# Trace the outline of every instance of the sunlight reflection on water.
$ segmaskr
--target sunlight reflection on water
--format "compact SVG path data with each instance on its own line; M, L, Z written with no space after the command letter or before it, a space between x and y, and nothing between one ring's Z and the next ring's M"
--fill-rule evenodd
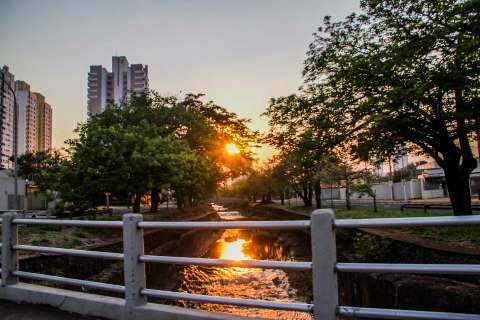
M291 286L287 273L282 270L274 269L242 268L235 267L224 268L189 266L183 269L183 283L180 291L202 294L242 298L259 299L275 301L304 302L297 295L297 290ZM274 247L270 242L260 243L255 243L252 238L248 238L248 232L243 230L231 229L225 231L209 254L208 257L239 260L244 259L266 259L261 256L267 254L277 260L288 260L281 247ZM211 311L232 313L246 316L281 319L312 319L311 315L306 313L238 307L225 305L199 304L184 302L190 306Z
M226 241L222 239L221 244L222 245L221 254L220 258L225 259L232 259L236 260L251 259L251 257L250 257L244 253L244 249L243 249L246 242L244 239L238 239L234 241L230 242L226 242Z

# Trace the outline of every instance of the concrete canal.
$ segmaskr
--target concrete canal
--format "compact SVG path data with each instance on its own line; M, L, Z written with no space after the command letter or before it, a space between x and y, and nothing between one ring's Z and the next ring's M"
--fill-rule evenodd
M181 282L178 290L183 292L242 298L259 299L275 301L302 302L308 302L311 296L310 277L302 272L286 271L275 269L241 268L226 268L187 266L179 270ZM270 231L229 229L222 232L205 256L211 258L234 259L283 260L281 261L296 260L310 256L308 235L299 231ZM184 302L182 304L207 310L274 319L311 319L310 314L298 312L281 311L208 304L195 304ZM246 219L238 212L225 212L219 211L219 216L225 220L237 220Z

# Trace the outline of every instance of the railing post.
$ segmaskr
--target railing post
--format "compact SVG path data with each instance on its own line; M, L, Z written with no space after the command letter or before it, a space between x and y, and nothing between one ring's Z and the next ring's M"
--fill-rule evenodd
M313 212L311 216L311 232L313 289L314 319L323 320L335 320L338 301L338 296L337 275L335 270L336 260L336 244L334 226L334 213L332 209L318 209Z
M14 276L12 273L17 270L18 264L18 260L17 251L12 248L17 244L17 226L12 223L17 214L14 213L7 213L2 215L2 265L1 286L5 286L14 284L18 283L18 277Z
M143 229L138 228L138 223L142 221L142 214L125 214L123 217L123 239L124 261L124 273L125 295L125 305L126 309L124 315L124 319L130 319L134 317L133 313L135 308L146 303L147 302L146 297L141 294L141 290L146 288L145 264L139 260L139 256L144 254L144 246Z

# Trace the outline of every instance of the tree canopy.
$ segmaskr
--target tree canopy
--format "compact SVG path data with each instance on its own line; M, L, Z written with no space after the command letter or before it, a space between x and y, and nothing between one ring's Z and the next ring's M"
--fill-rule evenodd
M479 86L480 88L480 2L473 0L468 1L450 0L399 0L389 1L365 0L360 3L364 13L350 15L344 21L335 22L329 17L324 18L324 25L318 29L307 53L304 70L305 83L299 94L273 99L267 111L270 121L272 133L288 147L297 142L308 132L320 149L342 147L349 150L356 157L383 159L401 150L421 152L435 159L445 172L450 198L456 214L471 214L469 183L469 175L477 165L469 142L480 130Z
M134 211L139 211L141 198L148 193L152 198L152 209L156 210L160 198L159 193L164 189L172 190L180 208L193 205L213 194L221 182L238 176L250 170L253 154L250 148L258 139L258 133L250 130L247 125L248 121L212 102L204 102L201 94L188 94L182 99L174 97L163 97L155 93L145 97L137 97L122 105L109 107L104 112L90 116L86 122L79 125L76 130L78 137L67 141L66 153L62 156L41 154L24 156L20 159L22 174L32 176L41 191L54 190L59 192L62 199L77 208L93 208L103 203L105 192L109 192L116 198L127 203L133 200ZM235 145L239 154L228 154L224 148L227 143ZM48 167L54 158L59 170L49 171L35 169Z

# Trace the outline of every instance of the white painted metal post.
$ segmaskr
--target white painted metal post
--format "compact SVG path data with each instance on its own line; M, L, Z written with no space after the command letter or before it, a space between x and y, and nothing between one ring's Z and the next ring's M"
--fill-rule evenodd
M314 318L320 320L336 320L336 311L338 303L338 296L337 275L335 270L336 258L336 246L334 226L334 213L332 209L318 209L313 212L311 216L311 234L312 256L313 291L314 313Z
M135 308L146 303L146 297L141 294L141 290L146 288L145 264L140 261L139 257L144 254L144 246L143 229L138 227L138 223L143 220L141 214L125 214L123 217L123 233L124 267L125 299L125 305L126 309L124 315L124 319L130 319L134 318Z
M18 277L13 276L12 272L17 271L18 263L17 251L12 248L17 244L17 226L12 223L16 215L15 213L7 213L2 216L2 270L1 285L4 286L10 285L18 283Z

